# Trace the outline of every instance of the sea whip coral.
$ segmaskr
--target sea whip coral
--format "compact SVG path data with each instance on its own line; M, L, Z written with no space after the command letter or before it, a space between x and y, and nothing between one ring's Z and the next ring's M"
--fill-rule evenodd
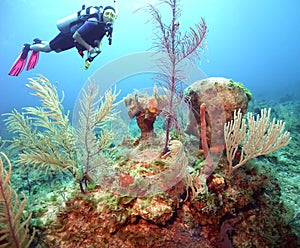
M153 22L155 23L154 42L154 47L158 53L167 53L167 58L163 57L157 61L158 66L162 69L162 73L156 77L161 87L169 90L168 97L169 95L169 104L166 110L166 138L163 154L168 153L168 147L170 131L173 125L177 126L176 122L177 120L176 112L174 109L177 104L177 98L182 99L183 95L183 84L186 80L187 75L183 71L182 64L183 60L188 59L191 64L193 64L195 59L199 59L202 52L206 49L205 42L204 42L208 31L204 20L202 17L200 22L194 26L196 28L190 28L189 32L182 34L180 31L180 23L178 20L181 14L179 4L180 0L161 0L160 3L168 5L172 11L171 22L169 25L164 24L162 20L162 16L159 10L151 4L149 6L149 11L153 18Z
M213 166L209 151L207 140L206 124L205 115L205 111L206 107L204 103L202 103L200 107L200 111L201 129L201 142L203 151L206 161L207 165L209 169L213 170Z

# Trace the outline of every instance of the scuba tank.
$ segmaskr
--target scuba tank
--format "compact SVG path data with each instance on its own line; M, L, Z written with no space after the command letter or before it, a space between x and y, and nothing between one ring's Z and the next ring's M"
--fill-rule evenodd
M58 20L56 24L58 29L63 33L74 33L87 19L95 17L98 21L99 19L99 13L103 13L101 12L103 8L102 6L98 7L91 7L85 8L85 5L82 5L82 9L77 12L73 14Z

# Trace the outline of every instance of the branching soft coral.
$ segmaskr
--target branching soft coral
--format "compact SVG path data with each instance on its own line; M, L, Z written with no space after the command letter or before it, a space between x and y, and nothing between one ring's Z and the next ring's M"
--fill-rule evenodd
M194 58L200 59L200 55L206 49L206 45L205 40L208 30L204 18L201 18L201 22L197 23L194 28L191 28L186 32L182 35L180 31L180 24L179 20L181 13L179 4L180 0L161 0L160 3L169 5L171 9L172 13L172 18L171 22L168 26L162 22L162 17L160 11L153 5L149 4L149 10L153 18L154 28L157 32L154 33L155 36L154 41L154 49L161 52L165 52L172 56L171 60L174 59L174 64L179 64L182 60L187 59L191 59L193 63Z
M183 60L188 59L192 64L195 59L199 59L201 54L205 48L205 39L208 31L203 17L198 24L183 35L180 31L180 24L178 19L181 15L179 4L180 0L161 0L160 3L168 5L171 9L172 15L171 21L169 25L164 24L162 20L162 16L159 10L154 6L149 4L148 9L153 18L155 39L154 40L154 49L160 53L162 52L168 55L165 57L161 57L157 63L162 70L162 74L158 75L157 79L161 86L169 90L166 94L169 95L169 105L166 111L167 120L166 129L166 138L164 150L164 154L168 151L169 135L171 127L176 121L176 115L174 107L178 102L176 102L176 97L183 98L183 87L182 83L186 80L187 75L184 74L183 67L184 65Z
M19 202L18 196L15 190L11 187L10 182L10 177L12 172L10 160L8 158L4 153L0 153L4 158L8 166L8 170L5 170L3 162L0 156L0 228L0 247L8 247L25 248L29 247L35 235L35 230L30 236L29 224L30 218L31 220L31 215L26 219L22 221L22 215L24 210L26 206L26 198L24 194L22 194L24 201Z
M112 133L105 129L105 124L116 116L114 109L117 103L114 102L118 94L115 89L107 91L104 96L99 96L96 84L91 83L86 91L83 92L83 97L81 101L81 111L79 114L79 121L78 134L70 124L69 119L69 114L64 114L62 102L59 98L56 88L43 75L37 78L28 80L31 82L25 86L34 90L33 95L39 97L42 103L42 107L30 107L24 108L24 112L20 113L15 109L12 113L4 114L8 117L5 121L8 130L14 134L9 143L8 149L12 149L16 151L20 154L16 162L38 172L43 170L52 174L59 172L64 173L71 173L79 182L81 191L85 193L86 191L83 187L83 183L90 178L89 175L95 168L102 165L102 158L100 154L111 144L112 137Z
M26 86L36 91L32 94L42 99L42 107L30 107L24 108L24 112L20 113L16 110L11 113L6 114L7 118L5 122L9 131L15 134L8 149L14 149L21 153L17 161L20 165L32 166L32 169L39 171L43 169L51 173L58 172L71 172L75 177L76 173L76 165L77 161L76 154L76 141L73 134L74 132L69 124L69 117L63 113L63 108L56 89L45 77L41 76L36 79L29 79L30 83Z
M262 109L260 114L255 118L252 113L247 113L247 119L243 119L242 114L240 110L234 112L234 119L224 125L224 137L226 145L226 153L229 166L227 173L230 175L237 169L251 159L259 156L268 154L284 146L288 145L291 139L289 132L285 130L285 124L283 121L274 119L271 123L270 118L270 113L271 109ZM239 161L235 165L234 161L241 145L242 147Z
M79 144L79 148L81 156L81 162L84 166L83 179L80 185L82 191L87 191L83 187L82 183L86 183L86 180L91 180L89 173L95 169L95 167L102 167L104 163L101 153L111 145L113 138L111 132L103 128L107 122L112 121L117 113L113 110L118 103L114 103L118 94L115 87L114 91L110 90L107 91L104 96L98 96L99 90L96 84L90 81L86 90L83 90L82 97L80 101L81 109L79 113L79 121L80 127L78 131Z
M16 150L20 153L17 163L27 166L32 166L32 169L39 171L43 169L50 172L71 172L75 177L77 160L76 151L76 141L73 129L70 127L68 114L63 114L63 108L56 89L45 77L41 76L36 79L29 79L30 83L26 86L36 91L32 95L39 97L42 102L42 107L28 107L24 108L24 112L20 113L16 110L11 113L6 114L7 118L5 122L9 131L15 134L8 148Z

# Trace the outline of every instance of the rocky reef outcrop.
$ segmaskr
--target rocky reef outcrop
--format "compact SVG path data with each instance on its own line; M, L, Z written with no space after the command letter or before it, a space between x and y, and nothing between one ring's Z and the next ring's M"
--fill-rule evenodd
M160 115L165 106L168 104L168 97L164 95L160 95L159 96L155 86L154 88L154 92L152 96L150 96L146 93L135 92L126 96L124 99L124 102L128 112L130 119L136 118L138 127L140 128L141 134L139 138L135 141L135 145L138 145L140 141L155 136L154 129L154 123L158 115Z
M185 91L186 100L190 106L189 122L185 132L201 137L200 108L201 104L205 102L206 108L206 118L207 129L206 127L208 144L211 146L216 146L222 144L223 132L223 128L225 123L233 119L234 110L240 109L243 114L247 112L248 103L251 99L251 93L242 83L236 82L230 79L219 77L212 77L197 81L188 87Z

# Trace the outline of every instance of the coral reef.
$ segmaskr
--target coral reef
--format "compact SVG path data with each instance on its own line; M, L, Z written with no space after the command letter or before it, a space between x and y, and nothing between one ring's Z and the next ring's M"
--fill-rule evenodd
M243 247L297 247L297 237L291 232L289 223L285 222L286 211L280 199L280 187L274 179L258 166L253 166L249 163L230 175L225 175L228 168L227 158L223 155L211 175L203 175L201 168L193 168L201 155L190 153L188 135L185 144L176 139L169 142L168 152L161 156L161 148L163 144L161 137L154 138L135 146L124 141L114 146L105 146L111 142L96 143L95 139L102 136L101 131L97 134L95 123L101 124L104 117L118 118L112 109L115 91L108 91L106 98L94 98L95 88L91 83L82 100L82 106L87 110L81 113L94 113L82 116L82 125L78 128L80 140L87 140L81 145L82 152L91 151L83 156L84 166L79 168L88 173L96 184L86 184L88 188L80 190L67 186L62 190L53 191L50 196L43 196L31 202L32 224L38 231L34 243L34 247L90 247L94 246L131 248L136 247L181 247L222 247L226 246ZM86 167L88 161L93 161L93 155L101 154L101 161L106 162L98 164L93 163ZM58 123L47 123L51 131ZM104 183L109 181L114 186L108 187ZM27 130L29 124L23 126L21 130ZM145 196L141 195L148 191L152 194ZM125 156L126 149L132 150ZM102 104L95 99L103 99ZM46 135L41 131L40 137ZM107 112L107 115L98 114ZM42 130L47 133L48 129Z
M185 187L182 182L163 194L148 198L123 197L102 191L98 188L92 190L88 196L77 196L66 202L67 208L58 215L57 219L46 227L40 237L48 247L72 247L76 246L86 247L91 246L132 248L137 247L166 247L166 246L183 248L188 247L224 247L227 240L231 246L238 247L297 247L297 239L291 231L289 226L282 218L286 213L280 199L279 184L272 182L266 175L258 173L257 169L247 167L246 171L242 169L230 179L224 177L218 174L214 174L207 183L209 190L207 194L200 195L194 200L183 201Z

